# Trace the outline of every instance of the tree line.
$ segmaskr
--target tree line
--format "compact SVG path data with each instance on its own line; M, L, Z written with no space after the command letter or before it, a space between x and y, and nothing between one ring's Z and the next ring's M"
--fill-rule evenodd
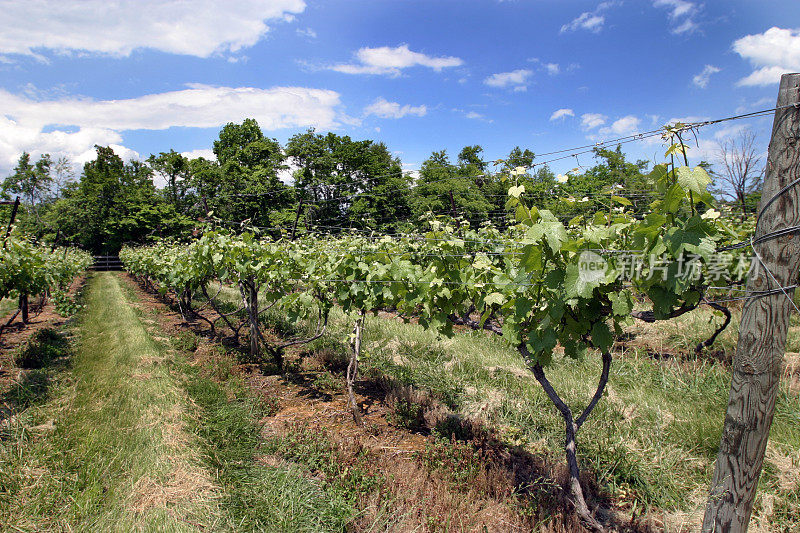
M384 143L311 130L292 136L283 147L276 139L265 136L254 118L224 126L213 144L214 161L201 157L191 159L173 150L149 156L146 160L125 162L111 147L96 146L96 159L85 163L79 176L73 176L71 163L63 158L53 161L47 153L34 162L28 153L23 153L12 173L3 182L0 197L20 196L23 204L17 223L21 231L38 240L60 244L73 244L96 253L115 254L123 245L152 242L164 237L185 238L201 220L212 219L231 228L255 226L273 237L310 232L337 233L351 228L381 232L411 231L425 227L430 217L454 217L475 227L488 222L500 227L514 219L506 204L508 187L522 184L532 204L549 209L565 221L579 219L608 206L610 196L616 194L632 199L632 210L644 213L652 200L647 161L629 162L618 146L615 150L594 149L595 162L590 168L577 168L565 175L556 175L545 165L534 167L535 153L516 146L502 161L485 162L481 145L466 146L453 158L444 150L433 152L422 164L417 176L404 172L402 163ZM747 190L733 195L746 209L756 191L750 176L738 177ZM0 220L9 220L7 208L0 212Z

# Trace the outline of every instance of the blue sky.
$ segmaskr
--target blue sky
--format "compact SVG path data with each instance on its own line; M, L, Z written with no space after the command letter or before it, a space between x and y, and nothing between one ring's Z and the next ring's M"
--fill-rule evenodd
M575 0L384 0L360 1L266 0L100 1L0 0L0 177L10 172L22 150L68 155L77 164L92 158L94 144L111 144L124 158L143 157L169 149L207 156L222 124L257 118L267 135L282 141L310 127L385 142L412 171L434 150L446 149L454 157L465 144L482 144L486 159L501 158L518 145L540 153L653 129L671 120L716 118L774 106L780 72L800 72L800 3L796 0L628 0L599 2ZM713 159L715 143L745 127L755 130L765 151L772 119L767 117L703 129L692 159ZM632 158L657 159L664 149L655 141L625 145ZM592 162L586 158L553 164L557 172Z

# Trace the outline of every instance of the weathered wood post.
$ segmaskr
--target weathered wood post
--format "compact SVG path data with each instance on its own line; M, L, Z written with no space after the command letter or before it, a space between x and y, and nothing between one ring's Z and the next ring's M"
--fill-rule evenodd
M248 303L247 307L249 320L250 334L250 355L253 361L257 360L260 356L259 336L260 336L258 293L258 286L255 281L253 276L250 276L246 282Z
M297 227L300 216L302 210L303 202L302 197L299 201L295 220L292 228L290 240L293 241L295 240L296 232Z
M20 198L18 195L12 205L12 209L10 218L9 223L7 227L3 241L3 248L5 248L7 239L10 235L20 204ZM6 205L7 203L3 201L2 205Z
M747 299L742 312L739 337L734 360L729 400L717 459L702 529L704 533L731 533L746 532L762 467L778 391L792 302L780 290L778 294ZM787 74L782 76L768 155L766 172L759 212L763 211L755 231L755 240L774 231L800 225L800 185L788 186L800 178L800 109L796 107L779 108L800 103L800 74ZM796 284L800 267L800 238L796 231L754 244L755 263L747 282L747 292L772 290ZM789 289L785 291L791 298L795 290Z
M18 303L19 301L19 308L22 314L22 321L25 325L29 323L29 297L27 293L20 293Z
M347 370L346 377L349 400L354 420L357 425L363 425L360 408L356 400L354 393L354 384L358 374L358 366L361 349L362 336L366 310L360 309L354 326L353 335L353 339L351 343L351 355Z

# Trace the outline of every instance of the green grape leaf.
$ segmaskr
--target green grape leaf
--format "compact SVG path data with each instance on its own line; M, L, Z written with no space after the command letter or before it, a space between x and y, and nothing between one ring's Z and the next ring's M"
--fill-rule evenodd
M593 276L583 276L577 264L569 264L566 268L566 273L564 281L564 286L567 298L581 297L582 298L591 298L594 289L600 285L600 280L595 280Z
M524 247L520 261L520 265L528 272L537 271L541 268L541 247L530 244Z
M484 302L487 306L496 305L501 306L507 301L504 295L498 292L492 292L484 298Z
M628 199L623 197L614 195L615 196L611 196L611 200L625 206L633 206L632 202Z
M688 190L698 194L703 194L711 182L711 178L703 168L698 166L693 169L684 166L677 169L677 183Z
M624 290L618 293L610 293L609 298L612 304L612 311L615 316L626 316L630 314L633 308L632 298L630 292L626 290Z
M515 198L519 198L521 194L525 193L525 186L523 185L519 185L517 186L513 186L508 189L508 195Z
M676 213L679 209L686 195L685 191L680 184L676 183L669 188L666 193L663 200L663 207L666 212L671 213Z
M603 352L609 351L613 344L613 336L608 326L605 322L596 322L592 328L591 333L592 344L598 349Z
M653 170L648 174L648 179L654 182L654 183L658 183L667 178L668 174L669 174L667 166L664 164L660 164L654 166Z
M523 319L527 317L533 308L533 303L529 297L521 296L515 299L514 305L515 313L519 319Z

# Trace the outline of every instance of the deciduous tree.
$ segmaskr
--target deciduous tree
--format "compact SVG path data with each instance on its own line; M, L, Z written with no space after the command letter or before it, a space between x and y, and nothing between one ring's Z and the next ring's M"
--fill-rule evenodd
M761 158L755 147L756 136L752 131L743 130L738 134L731 138L719 142L716 158L722 171L712 173L715 187L714 193L731 199L739 205L742 211L742 221L746 218L748 210L748 198L751 194L760 190L763 181L764 169L760 163Z

